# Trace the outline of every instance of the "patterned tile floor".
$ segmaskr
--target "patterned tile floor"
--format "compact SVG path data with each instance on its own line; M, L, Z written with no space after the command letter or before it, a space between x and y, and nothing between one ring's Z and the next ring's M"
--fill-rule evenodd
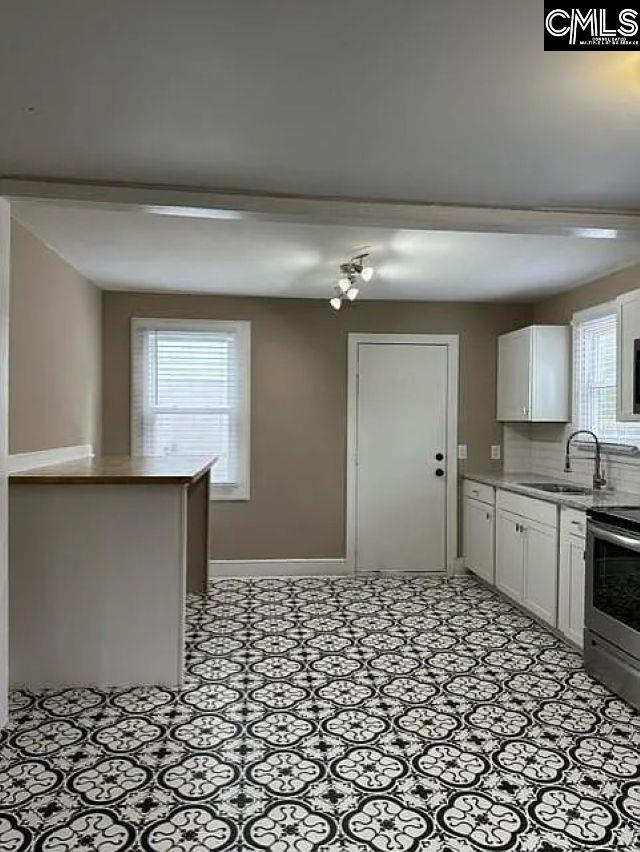
M35 695L14 693L11 725L0 741L0 850L51 852L144 850L148 852L210 852L223 849L278 852L349 850L356 852L462 852L466 850L639 850L640 842L640 716L585 674L578 655L472 579L354 578L216 581L207 596L189 600L188 683L184 689L63 690Z

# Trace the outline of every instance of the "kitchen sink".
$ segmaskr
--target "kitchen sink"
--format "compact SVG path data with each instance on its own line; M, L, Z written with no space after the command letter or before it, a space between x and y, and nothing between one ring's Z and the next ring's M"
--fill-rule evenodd
M576 485L540 482L541 483L530 483L518 483L521 485L530 488L543 491L549 493L573 495L587 495L592 493L592 489Z

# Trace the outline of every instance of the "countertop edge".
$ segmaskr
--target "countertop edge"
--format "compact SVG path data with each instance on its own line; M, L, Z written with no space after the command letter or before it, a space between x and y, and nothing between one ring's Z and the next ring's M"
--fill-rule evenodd
M8 485L103 485L107 484L118 485L168 485L193 485L209 472L215 461L212 460L191 474L114 474L59 474L51 473L39 475L37 468L8 475ZM47 470L51 471L51 466L47 466ZM66 463L61 463L61 467Z
M624 503L628 505L628 501L635 501L635 505L640 506L640 494L632 494L627 492L605 491L587 495L581 498L571 495L563 495L544 492L519 483L502 479L500 475L485 473L463 473L461 479L478 482L489 486L553 504L562 507L570 508L585 512L590 509L604 509L608 507ZM515 477L529 477L538 481L552 482L557 481L545 474L517 473L509 474Z

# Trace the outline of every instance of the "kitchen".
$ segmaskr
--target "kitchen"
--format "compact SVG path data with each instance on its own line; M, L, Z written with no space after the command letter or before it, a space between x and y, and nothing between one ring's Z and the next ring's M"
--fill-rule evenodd
M486 0L479 16L466 0L323 0L158 0L154 5L131 2L0 0L0 137L0 850L10 852L612 852L640 850L640 152L639 58L631 33L602 31L595 15L571 15L570 11L502 0Z
M491 843L623 842L634 837L639 760L631 585L624 580L624 613L608 576L634 566L603 534L632 538L591 512L640 505L640 469L636 467L633 401L638 270L635 242L503 234L368 229L370 280L364 281L361 256L297 282L307 298L260 298L241 291L261 272L255 245L303 238L339 257L344 240L357 245L363 228L210 221L194 223L190 204L185 215L104 209L100 204L17 199L12 202L13 442L10 483L11 714L0 779L9 807L0 828L21 844L79 842L89 831L97 849L113 835L123 851L139 836L143 849L162 849L163 839L192 831L200 844L233 844L241 826L252 849L277 842L290 814L281 797L293 789L295 818L314 836L361 844L375 819L375 842L390 842L410 818L421 841L483 843L484 821L473 816L460 823L459 811L486 813ZM446 239L448 255L436 278L454 283L460 302L396 300L411 279L390 271L391 245L422 275L424 251ZM198 239L204 265L229 273L241 255L246 281L234 295L164 291ZM23 415L41 405L46 363L73 369L84 360L102 366L76 378L77 395L39 421ZM144 268L153 283L95 287L86 259L87 244L110 274ZM552 293L532 303L512 299L537 261ZM335 309L326 279L346 267L361 292ZM76 312L78 276L91 305L66 337L43 333ZM483 303L469 298L502 271L504 298ZM15 782L35 769L46 792L24 801ZM210 430L210 418L221 416L221 387L238 432ZM576 258L590 269L595 282L569 287L559 278L576 276ZM71 412L82 426L77 447L63 445ZM318 810L327 775L342 794ZM82 336L83 357L53 348ZM467 258L482 247L485 260L468 279ZM154 259L159 245L169 245L174 266ZM97 418L87 416L86 400L103 399ZM123 268L123 239L133 233L136 238ZM198 456L173 455L197 440ZM53 827L44 819L50 805L60 809ZM230 262L220 250L234 241ZM80 766L64 769L74 753Z
M635 706L640 706L640 683L636 572L640 507L637 493L633 493L633 463L639 451L633 441L633 424L639 420L638 348L640 291L630 291L611 302L573 314L571 327L534 325L499 338L497 418L517 434L505 438L505 472L498 475L464 475L464 557L466 567L584 652L585 669ZM609 376L596 378L618 402L613 418L609 400L597 411L584 374L594 365ZM529 445L540 424L570 423L574 425L557 430L557 439L535 457ZM527 424L529 439L518 436L515 424ZM611 348L616 348L620 366L616 369ZM629 492L620 486L630 481ZM611 469L608 482L604 469ZM594 425L599 435L586 427Z

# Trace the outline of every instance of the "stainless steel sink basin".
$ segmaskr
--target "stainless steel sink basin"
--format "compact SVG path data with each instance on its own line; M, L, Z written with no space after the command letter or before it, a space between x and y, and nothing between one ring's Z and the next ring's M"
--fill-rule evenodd
M573 495L587 495L592 493L592 490L588 488L576 485L540 482L541 483L518 483L521 485L530 488L550 493Z

